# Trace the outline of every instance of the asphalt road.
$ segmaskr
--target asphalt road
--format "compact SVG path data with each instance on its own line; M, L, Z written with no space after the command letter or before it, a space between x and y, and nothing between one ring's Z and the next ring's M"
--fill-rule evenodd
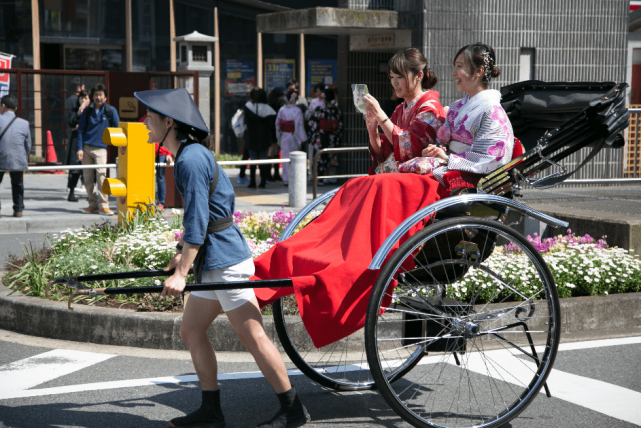
M96 345L37 338L0 330L0 427L165 427L167 420L199 407L200 395L198 383L194 381L194 370L187 352L154 350ZM506 427L641 427L641 371L638 364L641 351L641 337L587 341L561 345L553 374L564 381L552 388L553 399L540 394L526 410ZM337 393L325 389L292 370L291 380L299 392L312 417L311 427L409 427L387 405L376 391ZM221 353L219 357L220 381L223 407L229 428L252 427L275 412L277 405L276 397L247 353Z

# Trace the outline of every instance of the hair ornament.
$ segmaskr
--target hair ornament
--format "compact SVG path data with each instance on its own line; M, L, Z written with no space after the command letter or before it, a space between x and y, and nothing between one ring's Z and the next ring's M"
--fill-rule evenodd
M490 53L489 51L485 51L482 55L483 55L484 67L484 79L486 83L490 83L492 76L492 70Z

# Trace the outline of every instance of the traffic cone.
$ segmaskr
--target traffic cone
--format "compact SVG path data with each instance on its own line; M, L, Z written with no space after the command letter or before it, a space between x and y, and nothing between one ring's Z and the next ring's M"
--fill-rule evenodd
M47 131L47 142L46 155L45 162L49 164L55 164L58 162L57 157L53 143L52 134L51 136L51 131ZM57 174L64 174L64 171L54 170L50 170L52 171L47 171L48 173Z

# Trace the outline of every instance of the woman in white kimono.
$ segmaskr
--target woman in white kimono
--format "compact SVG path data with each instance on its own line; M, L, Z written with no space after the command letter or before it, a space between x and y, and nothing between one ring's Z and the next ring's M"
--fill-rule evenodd
M276 119L276 133L283 158L289 158L290 152L301 149L301 144L307 140L307 136L305 131L302 111L295 105L299 94L293 90L289 90L286 95L287 105L281 108L278 113ZM285 186L288 186L289 176L289 163L282 164L282 174Z
M441 158L444 164L432 171L434 176L442 185L444 174L452 170L481 174L486 174L511 161L514 144L514 136L511 124L500 103L501 95L499 91L488 89L491 79L500 75L500 70L496 65L496 56L494 50L488 45L478 43L462 47L455 55L453 75L458 92L465 92L466 96L450 105L444 124L437 130L437 141L440 145L430 145L422 151L424 156Z

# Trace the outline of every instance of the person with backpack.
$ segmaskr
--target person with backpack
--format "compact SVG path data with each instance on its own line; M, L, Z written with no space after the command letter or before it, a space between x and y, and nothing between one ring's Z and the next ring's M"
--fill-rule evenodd
M82 113L78 125L77 152L78 159L85 165L107 164L107 147L102 141L103 131L108 127L118 127L119 119L116 109L107 103L106 87L98 82L91 91L90 98L92 102ZM84 184L88 195L89 206L82 211L86 213L98 213L108 215L113 215L108 203L108 196L102 192L102 185L106 175L106 168L83 169ZM97 186L94 193L95 183Z

